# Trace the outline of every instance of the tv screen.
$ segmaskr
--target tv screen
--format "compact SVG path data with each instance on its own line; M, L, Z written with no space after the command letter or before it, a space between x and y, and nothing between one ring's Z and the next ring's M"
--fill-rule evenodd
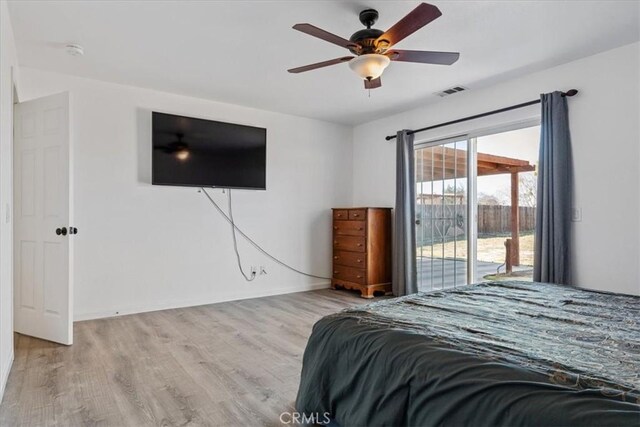
M152 185L163 185L211 187L250 189L266 189L266 129L261 128L154 112L152 112Z

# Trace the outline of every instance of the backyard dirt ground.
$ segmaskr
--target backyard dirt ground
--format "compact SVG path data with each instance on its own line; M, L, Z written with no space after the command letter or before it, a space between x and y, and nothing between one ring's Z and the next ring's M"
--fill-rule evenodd
M505 262L506 249L504 243L507 237L491 237L489 238L478 238L477 243L477 252L479 261L491 262L501 264ZM448 242L444 244L439 244L433 245L433 256L438 257L463 259L467 257L467 240L463 240L456 242ZM533 234L520 236L520 265L525 266L533 266L534 242L534 238ZM418 247L418 255L431 256L431 246Z

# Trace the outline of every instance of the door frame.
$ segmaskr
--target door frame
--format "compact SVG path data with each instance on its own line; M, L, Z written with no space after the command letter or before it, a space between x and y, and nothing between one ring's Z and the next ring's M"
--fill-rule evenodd
M467 227L466 231L467 235L467 284L474 283L477 269L477 241L478 235L477 218L477 169L476 165L477 159L477 138L484 136L512 131L541 125L541 119L539 115L533 118L509 122L495 126L491 126L461 133L453 133L449 135L436 138L425 138L414 140L414 150L438 146L450 143L463 141L467 141ZM416 186L415 173L413 179L413 185Z

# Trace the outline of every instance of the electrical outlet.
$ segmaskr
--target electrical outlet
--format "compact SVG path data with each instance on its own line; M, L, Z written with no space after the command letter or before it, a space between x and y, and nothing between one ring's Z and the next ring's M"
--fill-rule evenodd
M582 209L578 207L574 207L571 211L571 221L574 222L581 222L582 220Z
M260 266L260 275L265 275L267 274L266 270L264 266Z

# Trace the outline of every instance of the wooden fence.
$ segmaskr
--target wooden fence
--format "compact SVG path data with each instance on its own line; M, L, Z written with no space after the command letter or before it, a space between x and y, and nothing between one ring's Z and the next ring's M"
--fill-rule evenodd
M416 219L419 220L416 229L416 235L419 245L448 241L454 238L463 239L466 232L466 205L455 205L451 204L439 205L418 205L416 207ZM478 238L500 235L509 235L511 231L511 206L478 205ZM535 208L529 207L519 207L520 227L520 233L532 233L535 228Z
M478 235L506 234L511 232L511 206L478 205ZM521 207L519 209L520 226L519 228L521 232L532 232L535 228L535 208L531 207Z

